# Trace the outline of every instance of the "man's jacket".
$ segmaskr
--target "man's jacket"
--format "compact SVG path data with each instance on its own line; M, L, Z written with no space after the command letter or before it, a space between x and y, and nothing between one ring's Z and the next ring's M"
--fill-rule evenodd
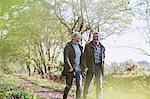
M75 65L76 67L75 62L75 58L76 54L75 56L75 51L72 45L73 42L71 41L67 43L64 49L64 69L62 73L63 76L65 76L70 73L74 73L75 71ZM84 68L83 65L83 48L79 43L79 47L81 51L80 64L81 70L82 72ZM73 72L68 71L72 68L73 70Z
M94 52L95 54L94 49L94 45L92 40L90 43L89 43L85 46L84 55L84 65L88 68L88 72L89 71L95 72L95 59ZM101 54L101 61L100 68L102 72L102 76L104 73L104 66L105 52L105 48L100 42Z

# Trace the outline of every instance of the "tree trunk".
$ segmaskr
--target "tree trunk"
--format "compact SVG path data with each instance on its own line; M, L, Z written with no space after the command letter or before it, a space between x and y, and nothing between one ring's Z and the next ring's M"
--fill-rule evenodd
M42 76L43 78L44 73L40 65L41 64L37 62L39 61L37 61L34 59L33 59L36 64L38 68L37 67L38 73L38 74Z
M43 49L42 48L42 44L40 42L40 47L39 51L42 63L44 67L44 73L47 74L47 66L45 62Z
M29 63L26 63L27 66L27 70L29 74L29 76L31 76L31 72L30 65Z

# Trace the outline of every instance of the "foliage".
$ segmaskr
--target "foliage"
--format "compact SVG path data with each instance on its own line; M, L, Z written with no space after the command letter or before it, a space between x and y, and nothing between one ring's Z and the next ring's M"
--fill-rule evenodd
M11 78L11 76L4 75L0 75L0 80L1 78L0 85L0 98L16 98L14 99L18 98L25 99L30 99L28 98L33 99L37 98L35 99L39 98L31 92L28 91L23 88L18 82L18 80L15 80Z
M14 62L17 66L19 64L21 65L26 64L28 67L31 64L36 66L35 68L39 71L43 71L45 68L45 73L47 72L47 68L54 63L54 65L57 61L56 57L59 57L60 53L59 51L62 50L64 43L68 38L68 36L65 32L65 29L63 29L63 26L59 25L59 21L52 15L51 10L51 5L45 1L35 0L36 1L26 0L25 2L19 3L18 1L18 3L14 1L10 6L11 10L5 12L3 16L1 17L2 21L1 27L0 30L2 31L7 30L7 33L3 32L1 32L1 39L0 41L2 45L0 48L1 53L0 56L1 65L2 69L10 66L10 63ZM7 14L7 18L3 17L6 16ZM9 1L5 2L6 3Z
M36 76L33 77L22 77L22 79L28 80L32 82L32 84L46 88L51 88L49 89L57 90L61 92L63 92L64 88L65 88L65 84L63 83L58 82L60 83L56 82L53 82L55 81L47 79L42 79ZM74 84L69 93L69 95L74 95L75 91L75 87Z
M147 70L144 69L144 67L131 60L129 60L122 63L118 63L120 64L114 63L112 64L112 68L110 69L114 69L113 70L112 74L125 75L132 75L136 76L141 75L145 75L149 74Z
M150 89L150 84L149 86L150 80L150 76L145 75L145 76L133 76L113 75L105 75L105 76L103 80L103 98L106 99L124 99L128 98L133 99L148 99L148 97L150 97L149 91ZM57 90L61 92L64 90L65 86L65 84L56 82L52 81L54 80L44 79L39 78L41 77L35 76L33 77L22 77L22 79L28 80L32 82L33 84L37 86L41 86L45 88L49 88L53 90ZM89 99L93 99L95 96L95 87L93 82L92 82L89 89ZM75 95L75 82L69 93L71 95ZM113 96L115 97L112 97Z
M13 69L11 69L12 64L16 65L16 67L22 66L22 69L27 68L30 75L32 71L41 75L42 76L50 72L49 68L59 66L60 61L63 61L62 54L65 43L70 39L69 35L74 31L81 31L79 32L84 33L90 32L88 39L93 31L104 32L104 38L116 34L120 34L124 33L130 24L132 20L130 15L131 7L127 1L123 0L101 0L97 1L85 0L76 0L78 1L70 0L65 1L57 0L49 0L51 1L45 0L15 0L11 1L7 0L1 0L0 3L1 8L0 13L1 24L0 25L0 34L1 32L0 39L0 67L1 71L6 71L11 73Z

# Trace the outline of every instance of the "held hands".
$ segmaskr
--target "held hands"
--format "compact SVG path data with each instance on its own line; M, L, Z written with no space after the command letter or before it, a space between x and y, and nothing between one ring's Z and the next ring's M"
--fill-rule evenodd
M71 68L67 71L69 72L73 72L73 68Z
M83 78L85 78L88 68L85 68L82 73Z
M86 74L86 72L84 70L82 73L82 77L85 78Z

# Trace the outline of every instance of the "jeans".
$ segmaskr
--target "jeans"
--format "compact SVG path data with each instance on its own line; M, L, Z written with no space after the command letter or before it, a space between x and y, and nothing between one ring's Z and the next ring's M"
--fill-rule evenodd
M82 86L82 72L81 71L77 71L78 72L75 72L76 86L76 99L80 99L81 98ZM74 75L75 74L71 73L70 74L66 76L66 86L64 91L64 95L65 93L67 95L69 91L72 86ZM64 99L66 99L65 97ZM66 97L67 97L67 96L66 95Z
M83 99L87 99L88 92L89 86L92 80L94 75L95 75L96 81L96 98L99 99L100 99L100 98L102 95L101 89L99 88L102 88L102 72L100 68L100 65L95 65L95 71L93 72L92 70L88 70L86 76L85 81L84 88L83 92L84 90L83 95Z

